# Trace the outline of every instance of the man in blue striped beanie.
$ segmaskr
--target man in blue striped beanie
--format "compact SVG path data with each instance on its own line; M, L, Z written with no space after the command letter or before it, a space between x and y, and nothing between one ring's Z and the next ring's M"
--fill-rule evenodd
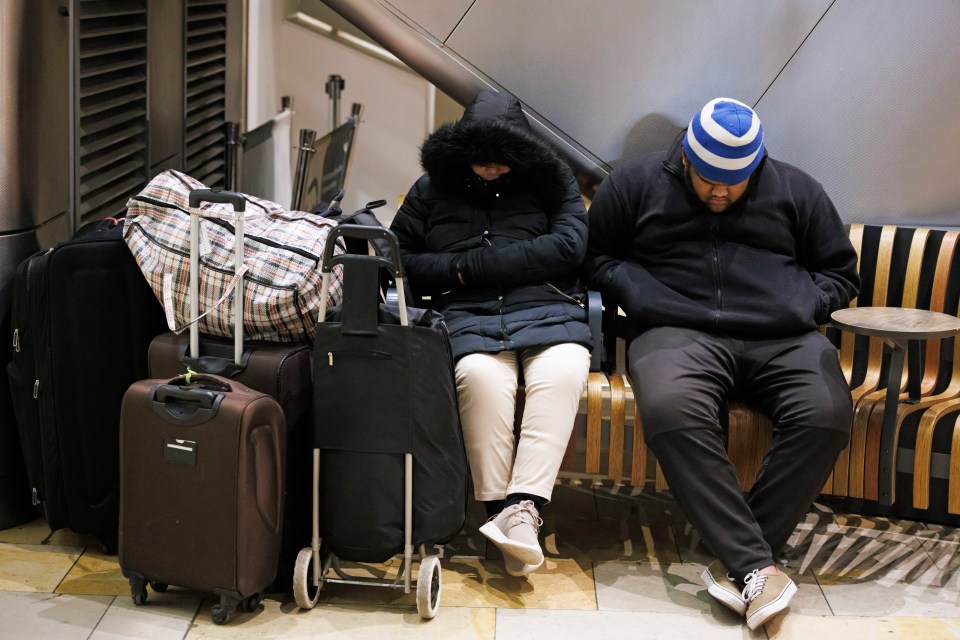
M776 567L775 559L825 483L849 437L852 418L851 396L833 345L818 331L833 311L847 306L860 288L856 256L836 209L819 183L802 170L767 156L762 123L752 108L734 99L718 97L704 105L668 150L631 159L618 166L600 186L589 211L589 245L584 270L589 283L604 294L604 303L618 305L627 315L637 335L628 346L627 363L648 446L653 450L676 500L718 559L702 573L710 595L745 617L752 630L787 608L797 586ZM732 398L746 399L769 414L774 424L773 444L753 489L744 497L724 447L721 415Z

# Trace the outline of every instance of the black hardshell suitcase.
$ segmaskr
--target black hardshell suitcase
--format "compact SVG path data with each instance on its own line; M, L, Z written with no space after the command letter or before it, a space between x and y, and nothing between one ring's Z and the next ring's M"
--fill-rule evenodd
M84 225L71 239L27 259L17 268L12 315L13 351L8 370L11 392L33 502L40 505L51 530L69 527L78 533L95 535L109 552L115 552L119 505L119 418L122 396L130 384L147 375L147 351L150 341L166 328L164 313L123 240L121 222L110 219Z

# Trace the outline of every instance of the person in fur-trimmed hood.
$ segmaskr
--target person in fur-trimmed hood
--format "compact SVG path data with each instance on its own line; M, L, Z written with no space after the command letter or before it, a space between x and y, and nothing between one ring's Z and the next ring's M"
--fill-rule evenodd
M449 330L456 368L462 427L477 500L483 501L491 518L480 530L502 549L509 574L526 575L541 566L544 557L538 539L540 512L549 499L572 428L589 368L591 337L586 321L585 296L576 274L586 251L587 230L585 205L570 169L549 146L532 131L516 98L506 93L482 91L466 109L461 121L438 128L421 146L421 163L426 172L409 190L390 228L397 234L408 283L416 296L430 296L432 308L443 314ZM519 371L525 382L525 406L515 454L514 418Z

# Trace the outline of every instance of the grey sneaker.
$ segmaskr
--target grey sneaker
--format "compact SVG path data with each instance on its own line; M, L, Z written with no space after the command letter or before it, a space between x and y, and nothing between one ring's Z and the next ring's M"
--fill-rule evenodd
M705 569L701 575L702 580L707 587L708 593L724 605L740 615L745 615L747 608L747 603L743 598L741 590L719 561L714 561Z
M796 584L785 574L778 570L776 575L768 575L760 574L758 570L754 570L744 578L745 585L742 595L747 604L746 618L748 627L753 630L762 625L774 616L787 608L791 599L797 590Z
M538 541L538 534L542 521L532 501L528 500L507 507L480 527L480 532L500 548L505 556L510 556L519 563L534 566L527 573L537 568L543 563L544 557Z

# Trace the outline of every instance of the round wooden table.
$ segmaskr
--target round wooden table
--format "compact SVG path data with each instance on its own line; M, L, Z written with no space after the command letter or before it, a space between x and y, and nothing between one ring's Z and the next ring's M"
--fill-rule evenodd
M856 307L836 311L831 315L832 324L840 329L857 334L881 338L891 349L881 434L879 470L879 502L884 505L892 505L894 498L893 491L897 445L895 441L896 431L897 403L899 399L905 351L908 356L908 396L903 402L917 402L920 394L920 341L950 337L960 334L960 318L943 313L920 309L893 307Z

